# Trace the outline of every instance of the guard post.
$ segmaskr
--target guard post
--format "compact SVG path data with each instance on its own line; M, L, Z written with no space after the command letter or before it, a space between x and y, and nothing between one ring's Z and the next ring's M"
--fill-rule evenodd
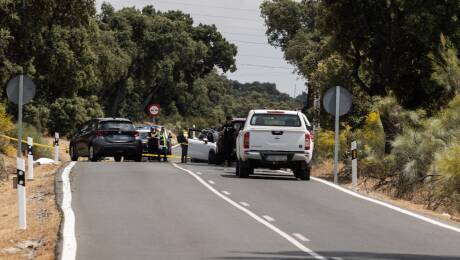
M26 198L25 177L25 160L22 158L17 158L17 185L18 207L18 228L22 230L25 230L27 226L26 223Z
M356 141L354 141L351 143L351 147L352 165L352 185L353 189L357 189L358 180L357 171L357 145Z
M55 163L58 163L59 161L59 133L56 132L55 135L54 144L53 142L54 148L54 159Z
M29 137L27 137L27 144L28 164L28 180L33 180L34 176L33 159L33 138Z

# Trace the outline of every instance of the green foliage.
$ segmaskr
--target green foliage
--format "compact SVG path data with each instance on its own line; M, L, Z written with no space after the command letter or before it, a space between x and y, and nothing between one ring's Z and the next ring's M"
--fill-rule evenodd
M436 172L440 174L443 178L441 180L442 188L437 190L437 196L443 199L447 198L451 204L455 205L458 212L460 212L460 149L460 142L456 142L443 151L437 154L435 160L434 165Z
M76 97L71 99L60 98L50 105L50 119L48 123L48 127L51 133L58 132L63 136L67 136L72 133L82 124L92 118L103 117L103 112L102 107L99 105L97 96L91 96L87 98Z
M459 94L460 88L460 61L458 57L458 52L453 43L442 34L441 33L440 41L441 43L438 50L429 54L429 58L431 58L434 71L431 76L433 80L445 87L450 91L454 91Z
M0 103L0 133L5 133L11 130L13 126L13 124L11 120L11 118L6 112L5 105L2 103Z

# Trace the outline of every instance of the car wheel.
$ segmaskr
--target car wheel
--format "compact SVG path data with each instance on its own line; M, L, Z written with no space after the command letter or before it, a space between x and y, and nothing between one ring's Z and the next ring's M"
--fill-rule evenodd
M238 177L242 178L246 178L250 176L249 175L253 173L253 169L250 164L249 162L244 162L240 160L238 162Z
M212 149L209 153L208 158L208 164L215 164L216 159L216 155L214 151Z
M114 159L116 162L120 162L122 157L123 156L115 156Z
M237 160L236 165L235 172L236 176L240 177L238 176L240 176L239 170L240 172L240 164L239 160Z
M136 162L141 162L143 157L142 158L142 154L139 155L134 158L135 163Z
M70 145L69 150L70 148L70 156L72 161L78 161L78 155L75 149L74 145Z
M99 161L98 160L98 159L94 151L94 149L92 145L90 145L89 150L89 160L93 162Z
M310 178L311 166L306 164L302 164L300 167L296 168L293 169L293 170L295 177L301 180L310 180Z

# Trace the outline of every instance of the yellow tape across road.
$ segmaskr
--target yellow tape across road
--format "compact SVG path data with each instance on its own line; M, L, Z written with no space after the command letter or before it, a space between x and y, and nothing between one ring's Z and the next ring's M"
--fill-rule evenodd
M164 155L156 154L142 154L143 157L156 157L161 156L159 157L164 157ZM176 158L180 159L181 157L182 156L174 155L168 155L165 157L170 158ZM186 157L189 158L191 157Z
M54 146L42 144L36 143L34 141L33 146L34 146L46 148L50 148L50 149L54 148ZM18 141L18 139L16 138L10 137L5 135L1 135L0 133L0 137L16 141ZM27 141L26 140L22 140L22 144L23 143L27 144Z

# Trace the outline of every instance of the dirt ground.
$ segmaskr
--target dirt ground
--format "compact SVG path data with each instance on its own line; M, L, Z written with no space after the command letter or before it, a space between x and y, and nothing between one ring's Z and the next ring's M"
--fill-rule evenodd
M372 179L363 180L358 178L358 183L357 192L366 196L383 201L402 208L410 210L423 215L449 221L460 222L460 216L447 214L441 210L435 211L427 209L425 205L402 199L398 199L391 196L388 192L377 190L373 188L377 181ZM329 160L321 164L313 166L312 171L312 176L328 180L333 181L332 171L333 167L333 163ZM347 188L352 189L350 177L343 176L339 177L340 185ZM339 165L339 169L341 169L343 165Z
M16 159L0 154L4 159L6 163L8 174L8 180L0 182L0 259L55 259L55 250L61 218L61 214L57 207L55 200L54 182L56 173L61 164L55 165L36 165L34 168L34 180L26 180L27 214L27 229L24 231L18 229L17 194L17 190L13 188L13 178L16 173ZM66 151L69 143L65 140L60 140L60 161L68 161L69 157ZM53 138L45 138L47 144L52 144Z

